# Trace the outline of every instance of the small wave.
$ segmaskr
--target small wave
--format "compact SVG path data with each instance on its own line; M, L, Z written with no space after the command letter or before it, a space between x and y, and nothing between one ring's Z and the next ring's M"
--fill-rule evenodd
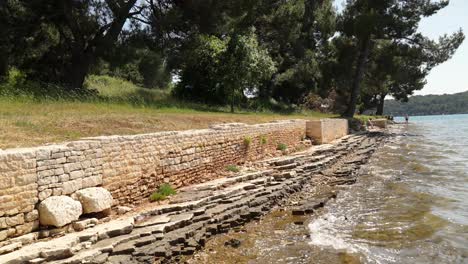
M311 233L309 244L316 246L328 248L338 251L344 251L349 254L358 254L363 256L368 263L384 264L385 263L396 263L397 259L391 255L397 255L397 251L392 254L387 253L389 252L383 252L380 254L375 251L371 253L371 248L366 244L354 240L352 244L346 241L350 239L344 233L339 231L336 227L339 226L343 226L347 221L345 217L337 217L331 214L327 214L309 224L309 229ZM390 249L385 251L395 251Z
M330 247L336 250L345 250L350 253L357 253L358 251L351 244L347 243L343 237L337 233L333 226L337 225L341 225L339 224L344 221L344 217L340 218L332 215L327 215L327 217L322 217L310 223L309 228L311 232L311 239L310 243L319 246Z

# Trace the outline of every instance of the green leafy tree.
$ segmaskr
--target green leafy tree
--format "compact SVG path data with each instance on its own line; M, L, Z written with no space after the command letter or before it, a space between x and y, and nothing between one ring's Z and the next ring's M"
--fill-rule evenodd
M193 43L194 50L187 53L187 62L181 73L181 80L175 92L179 97L186 98L191 98L209 103L220 104L230 104L232 112L236 102L245 97L244 92L248 90L252 92L258 90L258 86L265 80L271 77L275 69L274 63L267 51L259 45L254 30L244 35L240 35L236 34L231 37L227 37L223 39L211 36L200 35Z
M65 0L61 1L51 0L46 1L38 0L16 1L8 1L8 4L16 6L26 14L30 15L25 36L29 42L38 43L34 53L26 57L19 67L27 73L29 78L51 83L60 84L70 90L82 90L84 79L92 67L116 42L127 20L141 11L136 5L137 0L125 0L109 1L87 0L81 1ZM16 24L22 22L21 18L15 17L12 23Z
M204 35L199 35L188 44L193 49L184 49L185 58L184 63L181 67L180 77L181 79L173 93L180 98L212 104L225 104L227 101L228 94L224 89L219 73L222 58L227 48L227 41L214 36Z
M245 90L256 91L262 82L270 78L276 69L273 61L269 55L267 50L259 46L255 33L252 29L250 32L244 35L233 34L228 43L227 48L222 57L222 62L220 75L223 81L223 86L229 91L230 97L230 104L231 112L234 112L234 107L237 97L242 96Z
M361 89L361 84L367 70L369 56L374 45L377 40L386 40L420 46L433 50L428 54L439 54L446 58L450 58L463 40L464 36L461 31L440 39L439 42L430 41L417 32L418 25L421 19L432 15L448 5L448 1L435 2L423 0L348 0L347 4L339 23L341 33L346 36L355 39L358 50L354 70L349 102L346 111L343 115L346 117L353 117L359 100ZM424 66L429 67L434 66L429 63Z
M303 97L309 93L317 93L325 96L330 89L327 77L332 76L327 72L331 57L330 38L335 33L335 12L332 1L314 1L294 0L292 1L274 1L274 5L269 1L262 2L269 8L265 8L264 15L256 21L260 41L267 47L277 66L277 70L269 81L260 87L260 98L265 99L272 97L279 101L290 103L300 103Z

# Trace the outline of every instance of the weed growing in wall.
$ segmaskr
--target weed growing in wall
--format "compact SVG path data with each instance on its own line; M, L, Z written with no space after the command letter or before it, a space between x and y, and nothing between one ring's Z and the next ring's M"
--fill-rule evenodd
M287 149L287 145L283 143L279 143L277 146L277 150L285 151Z
M244 141L244 145L247 147L249 147L252 141L252 138L250 137L245 137L243 143Z
M157 191L151 194L150 199L150 200L154 202L157 201L161 201L166 199L170 196L176 194L176 191L171 185L167 184L162 184L158 189Z
M262 145L266 145L267 143L267 137L266 136L262 136L260 139L261 146Z
M226 170L231 172L235 172L236 173L240 171L240 170L237 166L233 165L228 165L227 167L226 165Z

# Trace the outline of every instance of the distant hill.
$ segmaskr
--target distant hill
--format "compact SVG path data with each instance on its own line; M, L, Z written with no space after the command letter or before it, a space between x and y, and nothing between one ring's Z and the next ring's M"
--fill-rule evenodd
M415 96L411 97L408 103L401 103L394 100L386 100L384 113L387 115L401 116L406 114L411 115L431 115L454 114L468 114L468 91L460 93L447 95L437 95Z

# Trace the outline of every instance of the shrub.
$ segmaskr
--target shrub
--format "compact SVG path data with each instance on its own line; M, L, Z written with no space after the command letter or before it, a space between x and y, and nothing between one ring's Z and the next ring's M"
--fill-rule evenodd
M277 150L285 151L287 149L287 145L283 143L279 143L277 146Z
M162 184L158 189L157 191L151 194L150 199L152 201L160 201L164 200L169 196L176 194L176 191L171 185L167 184Z
M250 137L245 137L243 143L244 141L244 145L247 147L249 147L252 141L252 138Z
M226 170L231 172L235 172L236 173L240 171L240 170L237 166L233 165L228 165L227 167L226 165Z
M267 144L267 140L266 136L262 136L260 139L260 143L263 145Z

